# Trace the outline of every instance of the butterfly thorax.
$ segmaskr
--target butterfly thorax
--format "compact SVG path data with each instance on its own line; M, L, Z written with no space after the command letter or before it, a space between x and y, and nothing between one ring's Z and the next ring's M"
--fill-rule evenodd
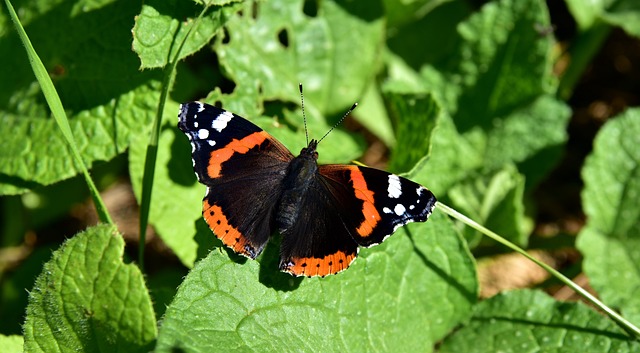
M309 188L315 183L318 172L317 160L318 156L316 151L317 141L312 140L307 147L302 149L299 156L295 157L289 164L286 175L282 182L282 193L279 201L277 222L281 233L283 233L292 226L299 216L301 200L304 196Z

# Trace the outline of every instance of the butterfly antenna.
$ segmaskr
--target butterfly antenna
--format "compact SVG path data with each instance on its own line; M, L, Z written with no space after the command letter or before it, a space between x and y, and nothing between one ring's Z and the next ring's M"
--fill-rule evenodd
M335 124L331 128L318 142L318 144L333 130L348 116L349 116L352 111L358 106L358 103L354 103L351 108L347 111L339 121Z
M307 127L305 110L304 109L304 105L303 88L302 83L299 83L299 87L301 102L301 106L303 118L304 125L306 138L306 143L308 146L309 142L308 131Z

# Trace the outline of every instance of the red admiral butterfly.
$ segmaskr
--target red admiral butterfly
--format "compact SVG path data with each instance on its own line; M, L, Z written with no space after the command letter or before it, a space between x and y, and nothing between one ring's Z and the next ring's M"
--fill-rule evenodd
M187 135L191 143L194 170L199 182L208 187L203 201L203 216L213 233L227 246L242 255L254 259L260 254L273 232L277 229L282 237L280 252L280 270L298 276L325 276L345 270L356 257L360 246L369 247L380 243L401 226L414 221L425 222L435 206L436 198L428 189L405 178L376 169L352 165L317 165L317 141L313 139L297 158L282 144L262 129L240 116L201 102L181 104L178 127Z

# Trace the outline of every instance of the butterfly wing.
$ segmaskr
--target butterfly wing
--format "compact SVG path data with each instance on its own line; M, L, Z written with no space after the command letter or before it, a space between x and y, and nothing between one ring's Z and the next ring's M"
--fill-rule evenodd
M369 247L381 243L401 226L411 222L425 222L435 206L436 198L429 190L420 185L405 178L387 172L372 168L349 165L324 165L319 167L319 172L333 199L342 221L346 226L354 240L361 246Z
M280 269L293 275L324 276L342 271L357 257L358 245L368 247L380 243L394 232L397 228L410 222L425 221L431 213L435 205L436 199L430 191L420 185L402 177L372 168L344 165L319 165L319 172L307 191L300 195L298 206L298 216L293 224L286 229L281 229L282 239Z
M350 234L348 228L341 220L341 216L329 191L317 175L306 191L299 196L297 215L292 225L280 230L282 237L280 257L280 269L293 275L300 276L324 276L337 273L347 268L357 255L358 245Z
M178 126L187 136L191 142L194 170L199 181L208 187L203 202L203 216L210 228L221 241L236 252L250 258L255 258L263 249L275 228L275 208L280 193L281 183L289 163L294 156L281 143L254 124L237 115L201 102L189 102L181 105Z

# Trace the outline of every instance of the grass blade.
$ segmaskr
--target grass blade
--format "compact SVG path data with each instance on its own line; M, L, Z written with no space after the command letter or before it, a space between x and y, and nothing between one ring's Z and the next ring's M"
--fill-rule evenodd
M91 177L78 149L65 112L61 101L47 71L32 45L27 35L18 18L12 5L9 0L5 0L10 15L20 39L24 46L34 73L41 87L46 100L54 118L64 137L70 147L77 166L81 171L84 176L97 211L100 221L104 223L113 224L112 220Z

